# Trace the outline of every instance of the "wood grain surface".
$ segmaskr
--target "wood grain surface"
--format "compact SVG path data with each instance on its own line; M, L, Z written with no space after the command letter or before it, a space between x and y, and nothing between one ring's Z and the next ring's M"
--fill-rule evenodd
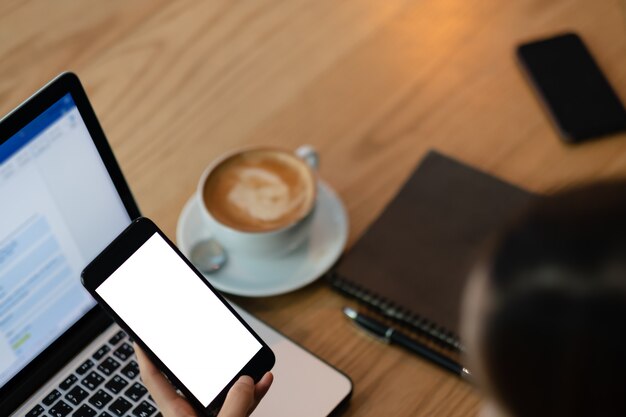
M143 213L157 221L173 239L180 210L191 194L204 167L222 153L249 144L270 144L292 149L303 143L313 144L322 156L321 175L338 191L348 209L351 224L350 243L354 242L392 197L426 151L431 147L534 191L549 192L577 182L626 175L626 137L620 135L579 146L568 146L561 143L514 60L514 46L522 41L575 29L584 39L619 94L626 98L626 40L624 10L617 0L454 0L268 0L248 1L156 0L146 1L1 0L0 5L0 113L4 114L61 71L72 70L81 78ZM366 337L341 317L340 308L349 303L318 282L289 295L260 299L235 300L352 377L356 388L347 416L411 415L416 416L476 416L480 407L480 395L468 385L420 359Z

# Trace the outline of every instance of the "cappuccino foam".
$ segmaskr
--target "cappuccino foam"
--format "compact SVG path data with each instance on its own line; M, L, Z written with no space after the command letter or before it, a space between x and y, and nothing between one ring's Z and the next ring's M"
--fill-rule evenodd
M238 230L253 232L267 231L280 228L295 222L305 216L311 209L315 195L314 178L309 168L294 156L285 152L270 150L253 150L238 154L223 161L210 173L205 184L203 196L206 207L213 217L221 223Z

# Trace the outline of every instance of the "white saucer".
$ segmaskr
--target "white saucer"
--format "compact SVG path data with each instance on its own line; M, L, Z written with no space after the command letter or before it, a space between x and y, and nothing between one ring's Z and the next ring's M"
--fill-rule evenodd
M321 276L337 261L345 246L348 235L348 220L346 212L341 201L332 189L325 182L319 181L317 203L313 216L310 235L308 241L294 251L282 257L248 258L229 254L227 264L215 274L204 274L205 278L218 290L235 295L257 297L277 295L298 289L312 282ZM203 221L201 209L197 195L193 195L185 205L178 220L176 238L179 249L188 257L194 244L211 236L208 225Z

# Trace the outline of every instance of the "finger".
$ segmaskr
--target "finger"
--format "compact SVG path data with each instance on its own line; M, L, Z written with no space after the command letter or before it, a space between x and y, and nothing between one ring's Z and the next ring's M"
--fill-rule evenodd
M259 403L268 391L271 386L273 382L273 375L271 372L267 372L255 386L255 393L254 395L255 399L253 404L248 413L251 413L255 410Z
M241 376L230 389L218 417L247 417L255 401L255 387L254 382L250 376Z
M255 386L255 400L257 404L265 395L271 386L273 382L273 375L271 372L267 372Z
M167 408L166 404L180 398L180 397L170 383L149 359L137 344L134 344L135 353L137 357L142 379L151 394L158 404L160 408Z

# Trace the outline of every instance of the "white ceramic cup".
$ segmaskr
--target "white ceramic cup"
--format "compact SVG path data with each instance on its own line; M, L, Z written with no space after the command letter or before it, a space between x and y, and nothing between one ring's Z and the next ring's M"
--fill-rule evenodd
M316 205L317 187L317 170L319 163L318 153L310 146L306 145L300 147L293 153L280 149L259 147L243 149L226 154L209 165L203 173L198 184L196 196L202 209L203 217L207 223L212 235L224 248L232 256L242 255L255 257L284 256L304 243L308 237L313 213ZM238 155L248 152L253 152L260 150L269 150L288 154L301 163L310 171L314 196L309 209L294 222L268 231L253 232L240 230L220 222L211 213L204 202L204 193L205 185L215 168L225 161Z

